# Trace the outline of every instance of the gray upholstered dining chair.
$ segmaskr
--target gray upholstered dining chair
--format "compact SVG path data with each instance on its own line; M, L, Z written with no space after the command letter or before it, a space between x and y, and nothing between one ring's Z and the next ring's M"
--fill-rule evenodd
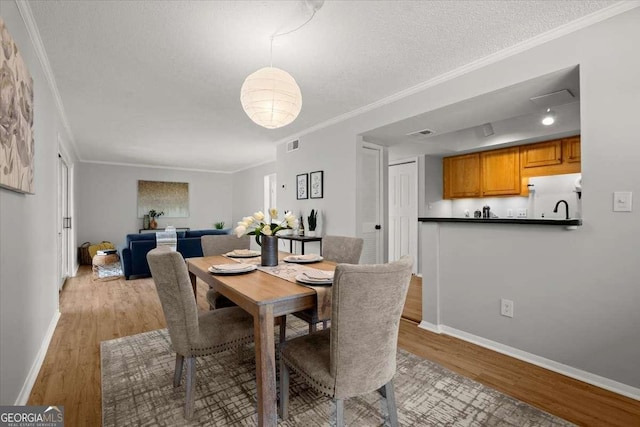
M285 421L288 416L289 378L291 370L314 389L332 398L335 405L335 426L344 426L344 399L361 395L378 390L385 396L391 426L397 426L397 413L394 394L393 380L396 370L396 354L400 319L411 277L412 259L405 255L398 261L386 264L366 265L338 265L335 272L332 297L332 328L292 339L281 344L280 363L280 416Z
M322 257L326 260L338 263L358 264L361 254L363 246L363 239L359 238L342 236L325 236L323 239L323 250ZM319 323L317 308L304 310L293 314L309 324L309 333L315 332L317 323ZM323 322L323 328L326 329L327 323L325 319Z
M198 313L197 307L185 261L179 252L170 251L167 247L152 249L146 256L166 320L172 348L176 353L176 360L173 385L178 388L181 382L183 366L185 358L187 367L186 378L186 398L184 414L188 420L192 417L194 410L196 375L195 357L215 354L232 349L253 341L253 317L238 307L233 307Z
M250 249L250 237L247 235L239 238L234 234L232 235L208 235L202 236L201 241L203 256L210 256L221 255L237 249ZM216 308L233 307L235 304L217 291L211 289L207 292L206 296L211 308L216 309Z

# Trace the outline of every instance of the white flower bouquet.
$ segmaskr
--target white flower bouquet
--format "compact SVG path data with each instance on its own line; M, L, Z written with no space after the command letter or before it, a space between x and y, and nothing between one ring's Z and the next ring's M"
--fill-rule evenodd
M276 235L277 232L281 230L294 228L297 224L297 218L290 212L285 212L284 218L281 220L278 219L278 210L272 207L269 211L270 221L266 221L265 214L261 211L256 212L251 216L244 217L238 224L234 231L237 236L241 237L245 235L256 235L256 242L261 246L260 235L269 236Z

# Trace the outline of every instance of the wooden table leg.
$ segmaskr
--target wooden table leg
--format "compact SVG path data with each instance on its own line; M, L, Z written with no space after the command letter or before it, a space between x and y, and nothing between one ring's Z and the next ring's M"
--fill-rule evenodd
M196 275L190 272L189 271L189 275L192 286L193 291L194 295L194 299L196 300L197 303L197 279Z
M257 410L258 420L258 425L262 427L275 427L277 424L277 404L275 359L274 326L273 306L267 304L259 306L259 310L254 317L254 333L256 360L256 374L257 396L258 406Z

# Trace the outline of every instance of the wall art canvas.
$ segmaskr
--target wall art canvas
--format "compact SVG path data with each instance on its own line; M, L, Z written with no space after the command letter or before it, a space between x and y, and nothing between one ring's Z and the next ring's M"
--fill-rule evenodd
M323 198L323 171L316 171L310 173L310 198Z
M20 53L3 20L0 17L0 187L24 193L34 194L34 148L33 125L33 80Z
M153 209L159 212L164 212L164 216L168 218L176 218L189 217L189 183L138 180L138 218L143 218L149 211Z
M298 200L304 199L308 199L308 174L300 174L296 176L296 195Z

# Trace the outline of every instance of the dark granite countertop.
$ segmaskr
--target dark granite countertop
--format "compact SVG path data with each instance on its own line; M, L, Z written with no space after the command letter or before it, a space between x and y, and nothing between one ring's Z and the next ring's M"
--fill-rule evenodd
M536 225L567 226L582 226L582 219L554 219L538 218L534 219L522 218L495 218L491 219L483 218L464 218L442 217L422 217L418 218L418 222L445 222L456 223L507 224Z

